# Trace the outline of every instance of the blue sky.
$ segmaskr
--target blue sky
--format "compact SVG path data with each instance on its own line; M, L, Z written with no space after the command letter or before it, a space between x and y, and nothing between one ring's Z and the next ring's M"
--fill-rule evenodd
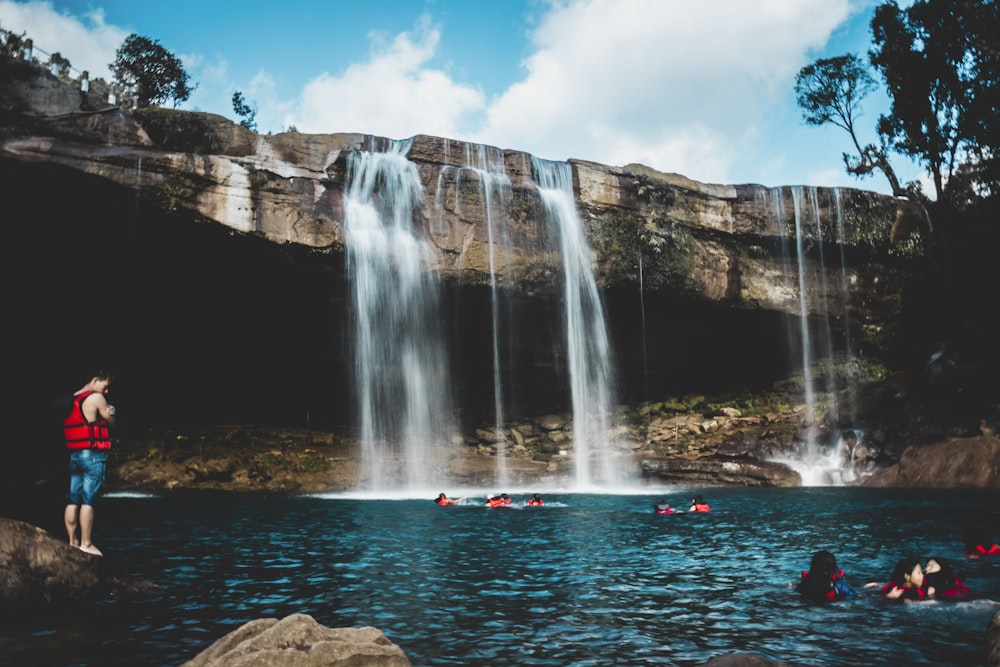
M73 67L110 80L107 65L125 38L133 32L155 40L182 60L196 90L182 108L214 112L236 120L231 99L237 89L256 107L258 130L275 133L292 127L307 133L359 132L395 138L429 134L525 151L550 160L582 159L619 166L635 162L709 183L846 186L889 192L883 177L856 180L844 172L841 154L850 148L849 138L840 128L805 126L794 101L794 74L814 59L855 52L863 55L870 42L868 26L876 0L531 0L300 0L276 2L214 0L159 2L128 0L0 0L0 27L32 38L39 49L69 58ZM859 125L872 141L877 117L888 109L881 95L865 100ZM919 168L898 158L893 164L904 181L920 177Z

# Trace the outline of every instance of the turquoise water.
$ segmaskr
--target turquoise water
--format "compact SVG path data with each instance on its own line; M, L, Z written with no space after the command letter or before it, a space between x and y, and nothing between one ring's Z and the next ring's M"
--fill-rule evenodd
M250 619L307 613L325 626L378 626L418 665L696 665L724 652L752 652L802 665L982 665L985 628L1000 599L1000 558L965 559L961 551L961 526L972 519L1000 526L1000 495L995 491L952 491L804 488L778 490L686 489L646 495L546 494L543 508L485 509L483 496L454 507L437 507L430 499L376 500L305 496L208 494L155 497L107 497L98 508L97 541L109 560L162 585L162 595L152 599L103 601L84 614L7 619L0 630L0 665L179 665ZM789 587L819 548L833 551L854 588L887 579L896 560L907 554L950 558L965 583L981 594L979 601L926 604L889 603L870 590L851 600L824 605L803 604ZM653 515L652 504L659 496L684 507L694 493L702 493L715 510L708 514ZM518 506L530 495L512 493Z

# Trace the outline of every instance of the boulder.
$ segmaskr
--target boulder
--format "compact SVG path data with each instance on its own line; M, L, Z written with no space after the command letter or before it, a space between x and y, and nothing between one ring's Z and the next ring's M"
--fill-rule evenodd
M351 628L330 628L323 626L306 614L294 614L281 619L258 619L247 623L218 640L182 667L249 667L253 665L272 667L407 667L412 664L401 648L390 641L383 632L373 627Z
M996 612L987 625L986 644L986 656L984 664L987 667L1000 667L1000 612Z
M76 600L89 600L114 595L154 591L159 588L149 581L128 576L119 571L110 559L93 556L52 537L44 530L22 521L0 518L0 607L19 610L48 603L64 603Z
M878 470L861 485L872 487L925 487L948 488L1000 488L1000 438L986 435L972 438L955 438L944 442L929 444L912 444L904 449L897 463Z
M713 457L699 459L659 458L643 459L639 465L644 475L657 478L669 482L697 486L718 486L729 485L763 487L789 487L801 485L801 478L799 474L787 466L778 462L759 461L746 458Z

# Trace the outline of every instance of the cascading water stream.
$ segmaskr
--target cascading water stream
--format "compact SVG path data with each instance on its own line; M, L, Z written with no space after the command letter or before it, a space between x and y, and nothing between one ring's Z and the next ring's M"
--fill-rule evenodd
M794 195L796 191L793 187L795 239L796 254L795 259L798 288L800 335L802 359L804 394L806 405L806 414L805 419L807 438L805 457L807 460L815 458L816 450L815 430L816 432L815 387L813 373L813 354L809 327L808 290L806 271L803 227L800 202L802 198Z
M646 314L644 300L644 287L643 266L642 253L638 251L638 270L639 292L640 318L640 330L641 336L643 379L643 398L648 397L649 393L648 382L648 363L646 333Z
M840 254L841 290L845 338L845 357L849 363L844 365L848 368L846 378L850 420L852 424L858 422L858 397L856 377L852 367L855 356L851 328L850 283L846 253L847 242L844 223L844 214L842 193L840 189L835 187L832 191L834 202L834 209Z
M503 205L509 198L511 183L505 172L502 150L478 144L466 144L465 169L475 173L479 180L486 221L490 277L492 336L494 412L496 441L497 483L504 488L509 482L507 462L506 440L504 434L504 416L500 350L500 330L501 322L496 275L496 248L502 236L495 227L503 225L508 216L509 207Z
M842 439L834 444L818 442L820 418L817 412L817 389L814 369L821 367L825 370L825 396L829 406L827 412L835 421L840 413L838 405L839 384L837 380L836 365L837 352L834 345L831 318L832 303L827 303L834 293L828 279L829 268L826 263L826 250L817 189L796 186L790 189L792 202L795 236L793 257L785 238L781 244L786 250L783 259L787 276L797 284L798 326L797 336L800 347L805 407L804 423L805 447L788 460L783 461L800 472L805 486L813 486L844 483L856 479L851 457L846 455ZM844 366L850 366L853 354L849 342L850 325L847 306L849 292L842 211L838 191L834 195L833 206L840 253L840 297L843 308L843 325L848 337ZM783 197L780 188L768 192L779 229L783 227ZM809 274L806 243L813 243L811 251L818 266L815 277ZM820 321L820 340L814 341L809 324L810 318ZM854 395L850 394L852 418L855 412Z
M351 291L353 324L352 342L355 396L362 450L362 485L372 491L396 490L401 485L409 489L428 488L443 478L435 455L448 440L443 419L450 405L447 360L439 319L439 288L437 275L428 268L434 257L429 244L416 232L415 218L422 200L422 186L415 165L405 158L412 141L395 141L385 152L359 151L349 155L344 211L348 279Z
M817 187L803 188L799 186L792 189L794 199L807 201L809 215L804 217L814 225L817 261L819 265L818 276L819 292L826 299L830 299L834 293L829 284L826 257L827 244L824 238ZM818 360L825 373L827 392L829 399L829 413L835 415L839 415L837 384L835 363L836 353L834 348L830 306L826 305L819 312L822 322L821 334L818 348L824 352ZM803 208L800 203L797 208Z
M475 181L478 185L486 227L490 282L491 340L493 371L494 425L496 461L496 482L501 488L510 484L507 462L504 398L501 357L501 332L505 321L501 314L499 292L497 288L496 248L509 242L505 231L510 209L511 182L505 171L503 151L495 147L461 142L464 150L463 167L447 165L440 170L435 197L437 212L437 233L447 233L444 217L447 193L446 180L453 174L455 193L454 209L456 214L462 215L462 183ZM444 140L445 160L451 160L451 141ZM469 212L473 218L479 212Z
M554 225L559 238L564 272L564 320L573 417L573 440L578 488L587 488L599 483L609 486L621 484L625 478L623 469L615 464L609 439L611 366L609 344L604 311L592 269L592 258L574 202L570 164L548 161L532 157L532 172L550 223Z

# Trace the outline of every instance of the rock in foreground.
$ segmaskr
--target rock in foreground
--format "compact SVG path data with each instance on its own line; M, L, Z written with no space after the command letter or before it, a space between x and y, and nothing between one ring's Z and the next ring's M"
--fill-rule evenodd
M319 624L308 614L294 614L281 619L257 619L246 624L223 637L182 667L247 667L254 665L273 667L409 667L411 663L403 651L376 628L328 628Z
M953 439L942 443L909 445L902 453L897 463L879 470L862 484L868 487L953 488L1000 488L1000 437L984 435L980 437Z
M31 607L49 603L59 603L156 590L157 586L151 582L127 576L117 571L112 562L107 559L87 554L63 541L55 539L44 530L22 521L0 518L0 606L21 611Z

